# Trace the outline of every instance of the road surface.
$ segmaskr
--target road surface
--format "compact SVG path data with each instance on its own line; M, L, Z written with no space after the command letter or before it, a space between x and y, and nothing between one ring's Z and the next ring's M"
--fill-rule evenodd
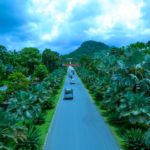
M74 78L76 83L77 84L71 85L70 85L68 76L65 81L64 88L73 88L74 94L74 99L72 100L65 100L63 99L64 93L62 92L52 123L52 124L49 130L44 147L44 150L120 150L120 148L117 144L110 130L106 124L105 124L96 107L92 102L91 98L82 83L77 76L76 74Z

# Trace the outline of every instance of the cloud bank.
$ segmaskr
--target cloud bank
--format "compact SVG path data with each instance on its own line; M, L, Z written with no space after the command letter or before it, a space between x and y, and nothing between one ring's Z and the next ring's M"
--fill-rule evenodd
M71 51L78 47L83 41L88 40L93 40L105 42L106 44L118 46L126 45L133 42L140 41L148 41L150 38L150 22L149 18L150 14L149 10L150 8L150 3L146 0L81 0L28 0L24 1L16 0L11 1L9 0L0 0L0 44L4 45L10 49L15 49L19 50L24 47L29 46L38 47L41 51L45 48L50 48L63 54Z

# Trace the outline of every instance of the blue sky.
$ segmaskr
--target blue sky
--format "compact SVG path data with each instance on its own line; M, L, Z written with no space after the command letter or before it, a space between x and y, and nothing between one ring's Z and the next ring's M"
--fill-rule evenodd
M150 40L150 0L0 0L0 44L5 45L9 50L14 49L19 50L24 47L28 47L30 46L39 48L41 51L45 48L50 48L54 50L63 54L67 53L79 47L82 42L88 40L94 40L103 42L107 44L117 46L121 46L126 45L133 42L140 41L146 42L146 41Z

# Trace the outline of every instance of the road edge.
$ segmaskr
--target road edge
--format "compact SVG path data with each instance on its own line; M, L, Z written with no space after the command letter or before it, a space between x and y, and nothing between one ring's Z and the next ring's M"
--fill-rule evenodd
M56 115L56 113L58 109L58 107L60 103L62 94L63 94L64 88L64 84L66 80L66 75L64 79L62 86L63 85L62 89L61 90L61 91L58 102L57 102L55 110L51 121L49 127L48 131L46 135L45 141L43 145L42 150L44 150L44 148L46 144L48 137L49 133L50 134L52 128L53 122L54 124L54 119Z
M114 128L110 126L108 122L107 124L106 118L101 114L101 109L97 107L99 106L96 105L96 103L90 92L87 88L86 86L82 81L78 74L77 75L79 79L82 84L83 88L84 87L90 98L90 102L94 105L99 114L99 116L100 114L104 122L112 134L117 144L120 149L121 150L123 150L120 142L117 137L117 133L115 133L115 131L111 128Z

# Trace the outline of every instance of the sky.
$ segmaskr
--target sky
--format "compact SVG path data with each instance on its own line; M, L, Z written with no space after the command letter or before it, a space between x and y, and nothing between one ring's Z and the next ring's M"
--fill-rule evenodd
M150 0L0 0L0 44L4 45L10 50L17 49L15 50L20 50L25 47L37 47L42 52L45 48L49 48L62 54L66 54L80 46L82 42L89 40L93 40L103 42L111 46L118 46L118 47L139 41L146 42L150 40Z

